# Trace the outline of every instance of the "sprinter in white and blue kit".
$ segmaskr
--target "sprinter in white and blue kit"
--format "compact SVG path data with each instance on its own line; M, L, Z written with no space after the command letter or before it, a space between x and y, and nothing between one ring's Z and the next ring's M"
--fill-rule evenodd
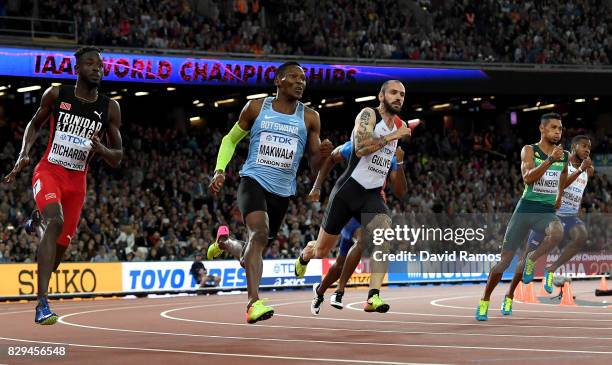
M390 212L380 192L385 183L400 139L411 135L411 131L403 121L399 126L395 124L395 119L401 111L405 97L405 86L398 80L387 80L382 85L378 95L379 104L377 108L365 107L356 117L352 134L353 147L346 170L337 181L331 193L317 240L309 242L302 251L295 264L295 276L304 277L309 261L313 258L326 258L337 241L343 227L353 218L357 219L365 229L366 235L377 229L391 228ZM388 260L373 260L368 300L363 308L367 312L386 313L390 307L380 297L379 293L387 268ZM351 248L354 254L349 254L342 270L341 282L346 282L359 263L365 245L373 243L363 239ZM390 244L386 241L378 251L385 251Z
M263 253L269 242L276 236L286 212L290 197L296 194L296 174L305 149L308 148L309 162L312 169L316 174L321 164L330 154L333 148L330 140L320 141L320 121L319 114L299 101L306 87L306 76L301 66L295 62L288 62L281 65L276 72L274 82L277 88L277 96L249 101L241 112L238 121L223 139L218 153L215 174L210 185L210 190L216 195L221 189L225 180L224 172L233 155L237 144L250 133L248 156L240 172L240 181L237 194L238 206L248 230L248 243L230 238L227 226L219 227L216 241L208 247L207 258L212 259L226 251L239 260L246 271L248 294L248 300L246 317L248 324L271 318L274 312L273 308L264 304L258 297L258 291L263 269Z
M577 135L572 139L568 167L568 176L562 189L564 189L560 205L556 214L563 226L564 232L563 242L568 244L554 263L544 268L544 288L549 293L553 293L553 282L554 272L580 251L586 241L588 236L585 224L578 216L581 206L582 198L590 177L594 176L594 169L590 158L591 142L589 137L585 135ZM522 270L517 270L503 302L501 311L503 315L511 315L514 292L522 278ZM531 230L528 240L528 251L534 251L544 239L545 233L539 231Z

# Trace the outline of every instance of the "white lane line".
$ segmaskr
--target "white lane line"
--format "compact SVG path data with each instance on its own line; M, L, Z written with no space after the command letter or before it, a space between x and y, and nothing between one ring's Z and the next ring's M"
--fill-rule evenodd
M341 345L366 346L396 347L405 348L425 348L460 349L486 351L518 351L568 353L582 353L595 354L612 355L610 351L575 350L559 349L525 348L487 347L479 346L436 345L426 344L417 344L365 342L335 341L313 340L286 339L276 338L230 336L183 334L167 332L161 332L121 329L85 325L67 322L64 318L77 315L88 314L101 311L86 311L71 314L60 317L59 321L64 324L77 327L100 330L129 333L154 334L173 336L202 337L205 338L238 340L255 341L262 341L288 343L336 344ZM283 303L276 305L286 305L306 302L304 301Z
M490 327L502 327L525 328L543 328L549 330L552 328L557 329L601 330L606 331L612 330L612 327L590 327L568 326L546 325L526 325L521 323L511 324L496 324L479 322L469 323L445 322L417 321L394 320L352 319L345 318L319 317L306 316L283 314L274 314L279 317L302 318L311 318L315 320L344 321L353 322L372 323L405 324L441 325L442 326L467 326ZM377 313L372 313L373 316L380 315ZM362 311L358 309L350 308L355 310Z
M0 337L1 340L31 343L38 343L54 345L59 345L92 348L116 350L142 351L147 352L178 353L183 354L216 356L237 357L248 358L269 359L282 360L322 362L349 363L376 364L389 365L393 364L402 365L437 365L435 364L419 363L393 362L370 360L350 360L342 359L301 357L281 356L250 354L242 354L215 352L192 351L169 349L113 346L92 345L73 343L54 342L44 341L37 341L12 338Z
M590 321L595 322L612 322L612 320L602 319L574 318L562 318L540 317L513 317L509 318L506 316L491 316L488 318L505 318L505 320L527 320L550 321L575 321L586 322ZM386 314L393 314L414 316L437 317L462 318L475 318L471 315L463 315L431 313L403 312L390 311ZM358 311L363 311L363 308L355 308L355 305L366 303L363 301L359 301L357 302L351 303L345 306L347 308ZM409 299L410 297L385 298L386 301L398 300L399 299ZM564 314L560 310L557 314ZM470 296L462 296L465 297L472 297ZM473 308L475 311L476 307Z
M612 315L612 312L608 311L607 307L599 306L580 306L578 307L595 308L601 308L607 311L605 312L577 311L565 311L560 308L568 308L566 307L559 307L559 305L540 303L525 303L518 301L514 301L522 304L535 305L548 305L553 306L561 309L556 311L546 310L537 310L517 309L513 309L514 312L522 312L543 313L566 314L576 314L599 315L608 316ZM470 296L461 296L441 298L434 300L430 301L430 304L434 306L439 307L457 309L462 309L475 310L475 307L456 306L445 304L440 304L440 302L459 299L472 298L471 294ZM590 319L592 321L612 321L612 320L594 319ZM578 320L584 321L589 319L584 319L582 318Z
M124 308L124 304L128 304L126 303L112 306L103 306L103 303L99 302L98 301L99 305L89 305L92 303L85 303L82 305L76 305L63 307L59 307L53 306L53 310L62 311L65 309L74 309L95 308L103 308L107 309L116 308ZM0 313L0 315L20 314L27 313L34 313L35 309L35 306L32 306L32 308L28 310L24 310L8 312L4 312ZM166 303L166 305L173 305L192 304L193 302L170 303ZM219 303L223 303L220 300Z
M582 339L591 341L594 340L612 340L612 337L602 337L570 336L528 335L477 333L447 332L406 331L373 329L359 329L303 326L281 325L258 324L256 327L288 329L294 329L314 331L335 331L365 333L381 333L404 334L433 335L438 336L442 335L459 336L479 336L502 337L531 338L548 338L558 340L571 340ZM225 322L211 321L192 319L174 316L171 316L170 313L192 309L200 308L201 306L192 306L172 309L159 313L162 317L167 319L194 323L198 323L216 325L246 327L253 327L253 325L243 323ZM304 316L303 319L314 319L318 317L310 317ZM295 303L283 303L276 306L292 304ZM275 316L286 316L281 314L275 314Z

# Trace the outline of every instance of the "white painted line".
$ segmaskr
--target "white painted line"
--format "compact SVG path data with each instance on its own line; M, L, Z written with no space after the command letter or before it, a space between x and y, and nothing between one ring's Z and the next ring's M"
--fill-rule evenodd
M513 307L513 312L521 312L544 313L564 314L599 315L609 316L612 315L612 312L608 311L606 307L588 306L588 308L601 308L607 311L605 312L600 312L582 311L584 312L576 311L569 311L563 310L568 307L560 307L557 305L552 305L560 309L556 311L544 310L536 310L514 309ZM434 306L439 307L457 309L467 309L473 311L476 309L476 306L472 307L456 306L449 305L439 304L440 302L459 299L471 298L474 296L459 296L453 297L442 298L430 301L430 304ZM569 320L592 321L600 322L601 321L612 321L612 320L580 318L581 319L569 319ZM551 304L537 303L528 303L518 302L522 304L545 305L549 305Z
M612 322L612 320L596 319L574 318L562 318L540 317L522 317L502 316L491 316L488 318L505 318L505 320L527 320L550 321L576 321L583 322L587 321L598 322L605 322L609 321ZM445 314L427 313L405 312L388 311L387 314L393 314L415 316L438 317L461 318L474 318L474 315L463 315ZM355 305L366 303L363 301L359 301L357 302L351 303L345 306L345 308L358 311L363 311L363 308L355 308ZM411 297L398 297L396 298L385 298L386 301L389 301L401 299L408 299ZM561 311L557 314L564 314ZM472 309L476 310L476 306ZM556 326L554 327L558 328L560 327ZM576 328L582 328L581 326Z
M580 353L597 354L612 355L611 351L596 351L578 350L556 349L528 348L514 348L494 347L472 346L444 345L409 344L366 342L333 341L288 339L257 337L230 336L186 334L135 330L111 328L85 325L67 322L64 318L77 315L88 314L102 311L99 310L95 311L89 311L73 313L60 317L59 322L72 326L91 329L129 333L156 334L162 335L196 337L253 341L263 341L287 343L303 343L326 344L351 345L356 346L372 346L414 348L439 348L462 349L485 351L523 351L540 352L571 353ZM285 304L294 304L300 302L291 302ZM213 304L200 306L202 307L214 305Z
M591 341L596 340L612 340L612 337L598 337L546 335L502 334L480 333L443 332L409 331L370 329L334 328L330 327L316 327L281 325L257 324L256 328L266 328L295 329L313 331L333 331L364 333L381 333L404 334L432 335L437 336L443 335L458 336L479 336L529 338L548 338L558 340L571 340L582 339ZM178 317L169 315L169 313L174 313L180 311L198 308L202 306L191 306L189 307L178 308L167 310L159 314L166 319L197 323L228 326L250 327L253 328L253 325L242 323L224 322L200 320ZM305 315L304 319L312 319L316 317L306 317ZM278 305L294 304L292 303L283 303ZM281 314L275 314L275 316L286 316Z

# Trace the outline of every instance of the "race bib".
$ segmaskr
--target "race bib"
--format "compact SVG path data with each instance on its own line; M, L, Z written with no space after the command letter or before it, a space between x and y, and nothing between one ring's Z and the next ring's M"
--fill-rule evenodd
M539 180L534 183L533 188L533 192L537 193L546 194L556 195L558 191L561 171L557 170L547 170L544 174Z
M372 154L368 162L368 169L371 173L378 174L382 181L386 180L386 177L391 167L391 163L395 152L390 146L392 144L388 144L380 150Z
M588 182L588 175L585 171L578 176L578 177L571 185L566 188L563 194L562 200L562 204L560 210L562 212L569 212L573 213L578 212L580 208L583 195ZM577 170L573 167L568 165L568 175L573 173Z
M295 155L298 147L298 140L299 139L283 135L265 132L262 132L260 136L260 142L256 162L257 164L286 169L291 169L293 164Z
M85 171L87 158L91 149L91 142L89 139L80 137L66 132L56 131L48 157L48 162L62 166L68 169L80 171Z
M574 192L569 191L568 192L569 188L564 191L564 193L562 199L562 207L567 208L568 208L573 211L578 211L580 208L582 198L582 194Z

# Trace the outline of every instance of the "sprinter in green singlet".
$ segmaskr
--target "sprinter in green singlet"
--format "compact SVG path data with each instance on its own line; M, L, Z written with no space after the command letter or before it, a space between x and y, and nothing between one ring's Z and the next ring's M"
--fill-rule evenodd
M519 201L509 222L505 233L501 255L501 259L490 271L484 294L476 311L476 319L480 321L487 321L491 294L501 279L504 271L508 268L517 250L521 245L525 245L527 235L531 229L546 232L545 238L539 247L524 258L519 267L524 267L523 276L523 281L528 284L533 278L536 260L558 244L563 237L563 227L555 213L561 202L562 191L559 187L563 185L567 175L567 166L569 153L563 149L559 143L562 133L561 117L555 113L550 113L542 116L539 128L541 133L541 138L538 143L524 146L521 152L521 171L525 187L523 195Z

